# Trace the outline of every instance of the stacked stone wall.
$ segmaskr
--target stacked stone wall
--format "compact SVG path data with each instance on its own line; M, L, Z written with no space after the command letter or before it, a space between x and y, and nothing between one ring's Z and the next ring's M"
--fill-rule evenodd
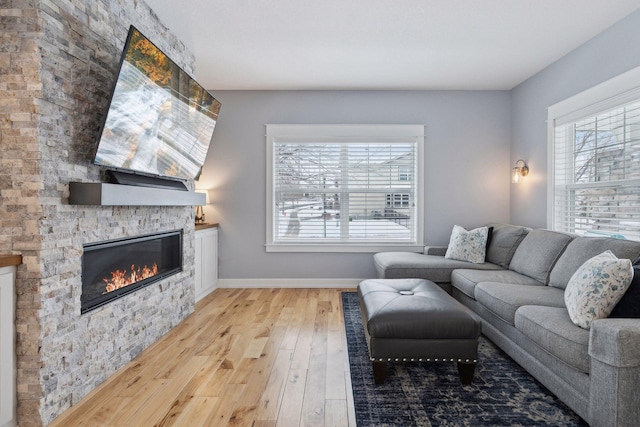
M91 163L96 140L113 85L129 25L135 26L189 73L193 74L193 57L179 40L164 27L145 3L139 0L0 0L4 7L0 12L3 39L0 49L0 132L2 147L0 154L0 244L3 252L22 252L24 263L19 269L17 283L18 420L21 426L46 425L184 319L194 309L194 242L193 209L189 207L113 207L68 205L69 181L103 182L102 171ZM183 271L86 314L80 314L82 248L84 244L105 240L177 229L184 230Z
M0 44L0 252L22 253L23 264L19 266L16 287L16 334L17 372L18 378L17 391L21 400L20 411L39 420L39 400L43 396L39 378L39 353L41 326L39 317L41 301L40 294L41 275L39 256L41 237L39 231L39 218L43 215L39 199L43 184L40 173L40 148L38 135L40 123L39 111L36 100L42 96L42 84L40 80L40 53L38 44L42 34L36 1L1 1L3 7L0 11L0 27L2 31L2 40Z

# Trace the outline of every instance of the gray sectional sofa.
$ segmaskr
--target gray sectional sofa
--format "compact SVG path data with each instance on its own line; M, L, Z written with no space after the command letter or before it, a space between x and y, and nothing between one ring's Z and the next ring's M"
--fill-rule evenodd
M378 253L374 257L378 278L421 278L434 281L483 319L482 333L502 349L592 426L634 426L640 424L640 318L609 318L595 321L590 330L580 328L571 321L564 303L564 290L573 273L588 259L609 249L618 257L636 261L640 255L640 242L600 237L584 237L540 229L533 229L505 224L488 224L493 227L491 240L487 246L485 264L476 264L444 258L446 248L427 247L424 254L397 252Z

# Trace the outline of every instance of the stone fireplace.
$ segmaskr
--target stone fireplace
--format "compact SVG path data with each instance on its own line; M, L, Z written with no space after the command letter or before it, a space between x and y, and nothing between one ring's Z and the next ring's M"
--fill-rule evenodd
M22 253L23 264L19 266L16 279L16 306L18 421L21 427L46 425L186 318L194 310L195 238L193 207L188 206L105 206L73 205L69 203L69 182L104 183L103 171L92 164L95 142L108 101L129 26L133 24L152 40L187 72L193 76L194 57L175 36L161 23L143 0L52 0L10 1L3 16L3 43L0 49L0 84L4 95L0 101L0 136L2 148L0 155L0 244L4 252ZM83 256L87 247L102 241L124 241L135 237L180 230L182 238L181 270L149 282L105 304L100 303L91 310L83 309ZM186 184L192 191L193 181Z
M182 230L175 231L92 243L83 246L82 271L81 313L84 314L99 307L162 279L182 271Z

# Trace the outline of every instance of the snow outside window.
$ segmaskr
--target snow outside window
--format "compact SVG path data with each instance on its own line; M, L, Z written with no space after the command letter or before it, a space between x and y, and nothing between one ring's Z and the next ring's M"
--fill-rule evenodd
M605 101L578 108L574 105L574 111L560 115L554 107L550 107L550 135L552 143L549 151L552 158L552 182L550 206L550 221L553 229L590 236L607 236L640 241L640 90L636 89L611 97L607 97Z
M422 251L422 156L425 126L418 125L267 125L267 251L335 251L368 252L391 249Z

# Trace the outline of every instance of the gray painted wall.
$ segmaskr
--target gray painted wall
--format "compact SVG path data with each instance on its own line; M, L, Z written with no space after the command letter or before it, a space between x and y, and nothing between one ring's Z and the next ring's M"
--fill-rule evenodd
M509 218L510 116L510 92L503 91L214 91L215 96L223 103L221 113L204 169L196 188L209 189L212 205L205 208L207 222L220 222L219 251L220 278L226 279L279 278L365 278L374 276L372 254L316 253L265 253L265 185L266 159L265 124L297 123L302 124L366 124L375 123L426 124L425 167L425 243L446 246L453 224L474 227L492 221L508 222Z
M637 11L600 34L524 82L512 90L512 126L511 165L521 158L528 162L531 172L525 183L511 186L510 209L512 223L536 227L546 227L547 207L547 107L640 65L640 11Z
M371 254L350 254L266 253L264 249L265 237L265 151L264 125L268 123L417 123L426 125L425 176L425 244L446 245L453 224L474 227L489 221L500 221L545 228L547 211L547 147L546 108L551 105L640 65L640 10L608 29L510 91L219 91L214 94L223 102L220 119L198 188L209 189L212 205L206 207L207 221L220 221L220 277L226 279L279 278L361 278L374 276ZM524 184L510 185L508 171L520 157L528 162L531 172Z

